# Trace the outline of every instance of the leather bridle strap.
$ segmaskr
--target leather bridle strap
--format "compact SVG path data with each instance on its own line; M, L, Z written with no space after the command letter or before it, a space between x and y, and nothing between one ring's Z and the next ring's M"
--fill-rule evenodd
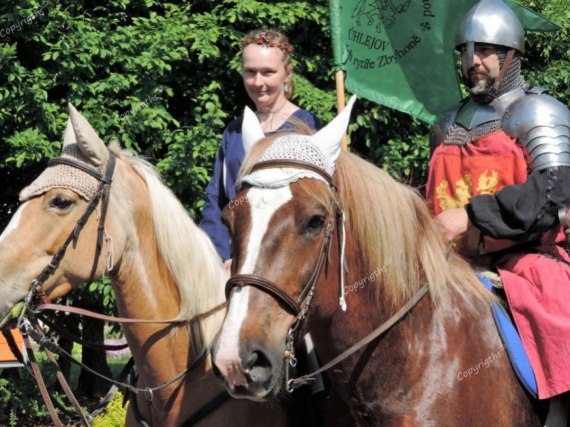
M233 288L237 287L242 288L246 286L252 286L262 290L274 297L277 300L285 305L292 314L296 315L300 313L301 309L300 304L292 298L285 292L281 289L273 282L260 276L251 274L240 274L232 277L227 281L225 291L227 300L229 300Z
M23 335L24 342L28 358L32 371L32 373L37 382L38 388L46 406L53 423L57 427L64 427L58 416L52 401L50 394L47 389L45 382L41 373L36 359L34 353L31 342L27 335Z
M73 242L77 240L81 231L98 204L101 198L103 202L102 211L99 222L96 255L91 273L92 278L97 266L102 244L104 228L104 224L109 198L109 190L111 183L115 165L115 156L109 152L109 157L107 167L104 175L99 174L98 172L80 163L66 158L59 158L53 159L48 162L49 167L59 164L75 167L87 173L101 181L99 186L82 216L77 222L74 228L48 264L32 282L29 296L27 302L28 305L37 305L32 300L38 296L42 295L41 288L46 280L55 272L64 256L68 246Z
M402 319L413 307L415 307L428 292L428 286L425 285L416 292L416 293L404 306L379 327L366 336L351 347L312 373L304 375L294 379L290 379L287 384L287 389L291 391L304 385L311 381L316 376L328 370L347 358L383 334Z
M77 307L63 305L50 303L43 303L36 308L36 313L40 313L44 311L56 311L76 314L108 322L128 324L188 324L203 320L216 312L225 308L227 302L223 302L203 313L201 313L189 319L172 318L168 319L145 319L129 318L105 315Z

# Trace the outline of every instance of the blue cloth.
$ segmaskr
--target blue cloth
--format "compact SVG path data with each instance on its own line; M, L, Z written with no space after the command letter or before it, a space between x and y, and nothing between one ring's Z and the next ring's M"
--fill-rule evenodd
M511 318L503 306L497 302L493 302L492 307L493 316L500 336L502 340L514 371L519 380L532 397L537 398L538 390L535 376L531 364L520 337ZM486 288L493 291L493 286L488 278L480 274L477 275Z
M236 183L239 170L245 155L242 142L241 131L243 116L240 116L229 124L223 132L222 141L214 166L212 177L206 189L206 198L203 210L200 226L211 239L218 253L223 260L231 258L230 238L228 230L221 220L221 213L226 204L236 196ZM291 115L317 131L321 126L320 121L312 114L305 110L299 109ZM291 129L293 125L287 120L279 130ZM225 183L224 180L224 162L225 164Z

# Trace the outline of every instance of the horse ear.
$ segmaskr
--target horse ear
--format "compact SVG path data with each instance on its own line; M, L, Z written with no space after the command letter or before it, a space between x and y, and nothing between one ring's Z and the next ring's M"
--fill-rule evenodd
M254 112L250 108L246 106L244 112L242 126L242 141L245 153L247 154L251 148L256 142L265 137L265 135L262 129L258 119Z
M109 156L108 151L104 143L89 123L75 108L70 102L68 105L70 115L69 120L70 121L75 135L75 139L83 155L94 165L99 166L105 163ZM64 143L67 136L67 129L66 131L66 137L64 137Z
M72 124L70 118L68 118L63 140L63 145L64 147L68 145L76 143L75 133L74 133Z
M323 152L333 167L333 169L340 154L342 139L347 129L349 123L351 111L357 96L353 95L342 112L335 117L331 122L315 134L312 137L313 142L316 143Z

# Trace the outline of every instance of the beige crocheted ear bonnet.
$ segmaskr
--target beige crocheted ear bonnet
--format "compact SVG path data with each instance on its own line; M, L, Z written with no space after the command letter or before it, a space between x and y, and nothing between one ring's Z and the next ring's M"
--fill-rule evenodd
M96 178L81 170L71 166L61 164L57 164L47 168L28 186L21 191L19 196L21 203L33 197L39 196L53 188L62 188L69 189L77 193L86 200L90 200L95 193L100 183ZM69 158L90 168L94 169L103 174L107 164L96 167L88 161L82 154L77 142L63 147L62 153L62 157Z
M103 142L98 136L86 119L70 104L70 116L65 133L61 157L70 159L102 174L106 169L108 157L99 155L99 157L107 157L103 160L95 158L94 152L107 152ZM86 200L90 200L95 193L100 183L95 177L77 168L62 164L56 164L46 168L32 183L21 191L19 197L21 202L40 195L53 188L63 188L72 190ZM81 146L77 141L82 142Z
M310 136L304 135L293 134L283 136L275 140L272 144L263 154L259 160L259 162L277 160L295 160L311 164L331 175L334 173L334 168L330 163L320 148L312 140ZM315 178L327 183L320 175L312 171L306 169L291 167L283 167L269 170L262 170L254 172L242 178L240 183L245 182L256 187L277 188L282 187L290 184L302 178Z

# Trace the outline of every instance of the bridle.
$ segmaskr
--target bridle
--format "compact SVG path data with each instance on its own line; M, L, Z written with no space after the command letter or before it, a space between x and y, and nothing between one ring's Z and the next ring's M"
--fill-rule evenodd
M48 167L59 165L64 165L76 168L96 178L100 183L84 212L77 222L73 229L64 242L56 252L50 261L39 274L31 283L24 309L20 318L23 316L28 308L32 311L41 303L45 301L45 293L42 288L45 282L58 268L64 256L69 245L73 242L77 242L80 233L101 200L101 212L97 232L97 238L95 251L95 255L89 281L92 281L95 275L103 245L105 221L109 202L111 185L115 167L115 156L110 152L108 152L109 156L105 172L101 174L96 170L70 158L64 157L60 157L49 160Z
M274 282L261 276L253 274L236 274L226 282L226 299L229 301L233 288L251 286L261 290L286 307L288 312L294 315L295 319L289 329L287 336L284 356L285 368L285 382L287 391L291 392L312 380L317 375L333 367L387 331L411 310L428 292L427 284L423 286L405 305L379 327L328 363L311 373L298 378L290 379L290 367L295 367L297 363L295 355L295 340L300 329L300 325L307 316L317 283L323 268L329 257L333 233L336 223L340 254L339 265L339 281L341 285L341 308L344 301L344 279L343 268L345 263L344 254L344 216L334 177L318 167L310 163L296 160L282 160L261 161L253 166L251 172L263 169L283 167L298 168L309 170L318 174L325 179L334 195L335 215L330 215L325 225L323 241L313 272L297 298L290 296Z
M108 322L150 324L189 324L203 319L212 315L225 307L225 303L219 304L206 312L189 319L137 319L108 316L78 308L51 304L43 289L43 285L58 268L70 244L77 241L82 230L101 201L101 212L98 219L97 238L94 259L88 282L93 280L97 270L105 236L105 221L107 214L110 196L110 190L116 162L115 155L109 151L108 162L104 174L80 162L66 157L53 158L49 161L48 166L64 165L76 168L96 178L100 183L83 213L66 239L49 262L32 282L25 300L20 304L22 308L18 315L17 324L22 333L33 372L42 396L54 425L63 426L57 414L32 351L30 337L42 347L59 372L57 362L53 357L53 353L59 353L101 379L123 388L134 394L143 393L150 407L152 401L153 393L181 379L192 369L205 360L207 354L206 350L202 351L185 369L155 387L139 388L127 383L123 383L107 377L93 370L84 364L77 361L54 342L45 336L39 327L35 316L47 310L60 311L78 314ZM224 391L196 411L181 425L190 426L195 424L227 399L229 395ZM58 374L58 380L75 409L84 425L89 427L90 423L62 374ZM136 403L136 399L132 399L133 409L138 422L146 426L150 425L142 418ZM0 330L10 321L10 313L0 324ZM96 347L91 343L82 343L89 347ZM29 312L33 315L30 319L25 315ZM14 347L15 354L20 352ZM109 346L98 346L107 349Z
M49 301L42 287L50 276L56 271L65 255L68 246L73 242L77 242L81 231L100 202L102 206L99 221L94 260L90 275L91 282L96 272L104 240L104 227L110 194L110 188L115 167L115 156L109 151L109 156L105 171L102 175L96 170L76 160L65 157L51 159L48 163L48 167L59 165L64 165L76 168L96 178L100 183L84 212L75 225L73 229L49 262L31 283L25 300L19 304L21 310L17 315L17 325L22 333L32 372L53 423L57 426L62 425L44 381L33 352L30 337L37 341L44 350L51 364L55 366L57 371L57 379L80 418L83 425L90 426L89 421L60 370L53 353L56 348L53 342L42 335L36 320L33 324L26 316L28 311L36 315L38 306ZM0 329L10 320L11 313L0 323ZM3 332L14 348L12 336ZM21 355L17 349L18 358L21 359Z
M287 308L290 313L296 316L296 323L302 321L308 312L311 297L330 250L335 223L335 218L331 215L324 226L325 233L317 261L312 273L300 294L297 298L291 297L276 284L272 281L259 275L251 274L241 274L235 275L227 281L225 290L226 296L226 300L230 298L232 290L237 287L242 288L246 286L250 286L255 287L270 295L276 300ZM314 165L306 162L294 160L259 161L252 169L252 173L258 170L280 167L290 167L307 169L318 174L325 179L336 195L336 187L334 179L331 175ZM338 228L343 226L342 220L337 220L342 217L342 209L337 197L336 199L336 221ZM343 233L338 233L340 239ZM342 276L342 268L340 272Z
M291 314L295 315L299 322L305 317L311 300L305 301L312 292L317 282L330 250L335 221L333 216L330 216L325 225L325 234L316 264L310 277L299 296L295 299L289 295L273 282L261 276L253 274L239 274L232 277L227 281L225 291L228 300L232 291L236 287L241 288L247 286L255 287L267 293L286 307ZM258 162L252 169L252 172L264 169L280 167L291 167L307 169L318 174L325 179L331 188L336 189L334 178L329 174L318 167L310 163L296 160L273 160L269 161ZM335 204L337 208L337 217L342 216L342 210L338 198ZM342 226L342 221L337 221L338 226ZM339 232L339 237L343 234Z

